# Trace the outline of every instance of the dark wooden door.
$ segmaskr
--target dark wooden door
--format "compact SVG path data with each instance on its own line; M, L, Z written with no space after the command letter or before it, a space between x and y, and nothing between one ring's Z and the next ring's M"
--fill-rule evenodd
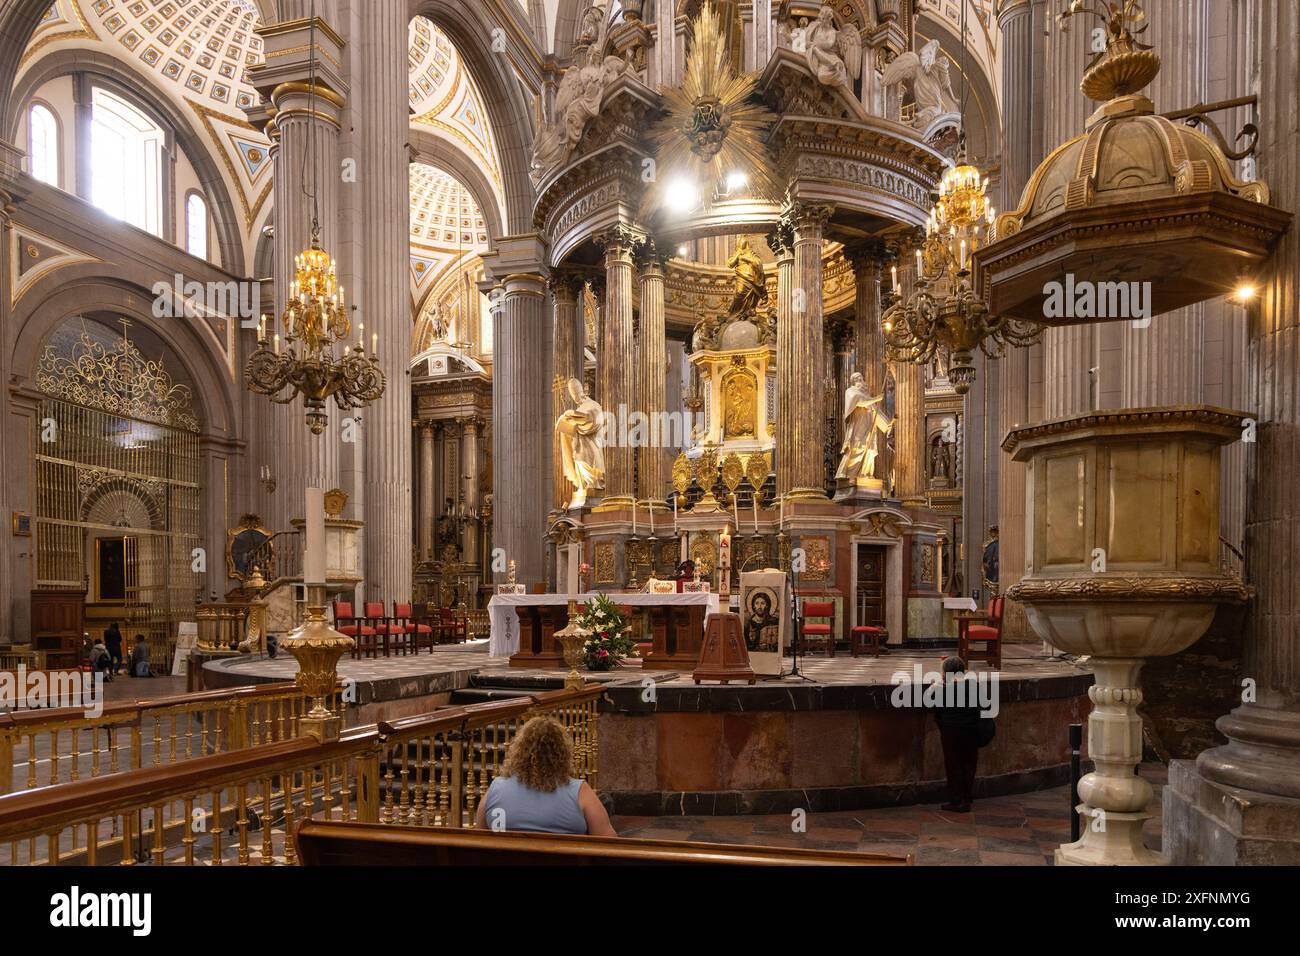
M857 549L856 624L860 626L871 626L886 627L885 546L859 545Z

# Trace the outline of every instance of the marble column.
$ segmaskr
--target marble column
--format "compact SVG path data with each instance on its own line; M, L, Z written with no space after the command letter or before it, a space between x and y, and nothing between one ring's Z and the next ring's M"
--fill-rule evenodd
M1043 104L1052 69L1058 66L1045 60L1045 41L1062 39L1042 0L1014 0L1000 9L997 22L1003 38L1001 55L1003 90L1002 209L1016 208L1025 185L1044 155ZM1034 422L1041 398L1033 394L1037 377L1033 368L1042 364L1042 344L1022 349L1009 349L1001 360L997 383L998 425L1003 435L997 435L993 460L998 465L999 591L1003 593L1024 576L1026 559L1026 468L1000 451L1001 438L1008 430ZM1006 602L1002 634L1006 640L1033 638L1022 604ZM969 542L982 542L984 529L970 529ZM1085 48L1075 30L1073 47ZM1083 96L1076 91L1068 95L1082 102ZM1070 74L1077 86L1079 74Z
M826 385L823 363L824 320L822 292L824 229L833 211L833 207L820 205L798 205L793 208L794 256L791 319L785 327L790 339L787 351L791 372L786 380L790 392L781 397L782 417L789 432L791 497L821 499L825 497L823 458L824 433L821 402L808 398L823 395Z
M660 444L660 419L667 409L666 394L668 369L665 321L665 259L651 237L638 247L637 256L640 284L639 357L638 375L640 387L638 407L648 418L648 444L639 450L638 476L639 480L638 498L662 503L669 491L670 465L667 457L669 450Z
M496 423L493 432L493 549L503 549L505 561L516 560L519 581L527 585L546 580L545 551L547 504L551 498L553 424L549 397L552 380L552 319L547 305L546 282L540 271L513 272L504 277L504 292L494 320L493 408Z
M1229 743L1201 753L1194 764L1174 761L1165 793L1165 848L1175 863L1240 864L1294 864L1300 861L1300 604L1295 599L1295 569L1300 562L1300 514L1295 507L1294 475L1300 471L1300 408L1294 399L1300 388L1300 301L1295 292L1300 269L1300 236L1293 228L1283 236L1260 276L1260 292L1249 323L1251 382L1258 421L1256 439L1246 451L1250 493L1246 505L1246 580L1257 591L1247 616L1242 677L1251 681L1242 691L1242 704L1217 722ZM1272 204L1285 209L1300 209L1300 169L1294 159L1300 152L1300 94L1295 79L1300 70L1300 53L1293 42L1271 43L1258 65L1260 103L1268 105L1260 123L1259 175L1270 187ZM1258 37L1293 38L1300 34L1300 0L1276 0L1254 4L1250 31Z
M635 353L636 345L633 322L633 253L638 237L629 227L619 226L598 237L605 251L606 293L606 313L604 322L600 376L604 386L601 404L605 412L620 417L620 407L629 414L637 406ZM604 450L606 474L602 508L614 508L632 505L635 491L633 484L633 447L618 434L611 434Z
M794 235L792 222L786 216L767 237L768 246L777 254L777 308L778 324L777 347L777 382L778 402L775 441L775 453L778 496L785 496L793 489L794 473L793 469L794 447L792 439L794 407L792 399L795 340L791 332L794 322Z
M891 363L891 371L895 380L894 479L894 496L905 502L924 503L925 479L925 425L924 366L905 361ZM915 280L914 269L910 266L902 279L904 296L909 295Z
M561 272L552 275L549 282L554 312L554 373L551 408L552 420L557 420L572 404L568 394L568 382L573 379L583 382L584 334L581 305L584 283L581 275L573 272ZM553 441L553 508L557 511L566 510L575 488L564 476L558 448Z
M319 225L321 246L336 259L344 276L337 224L340 182L338 160L342 114L347 102L342 95L319 81L314 89L307 82L285 82L269 93L276 112L273 123L271 156L274 164L273 255L277 302L263 302L263 307L281 319L285 295L295 274L295 257L311 245L314 217ZM328 425L323 435L311 435L304 420L305 410L301 398L282 406L263 400L266 426L260 433L260 461L270 465L278 486L273 494L259 493L261 517L273 531L290 530L290 521L303 515L305 487L329 489L344 486L341 463L343 414L327 402ZM271 322L267 335L278 332L284 345L285 326ZM350 301L355 290L344 285ZM304 191L317 193L315 203Z
M369 0L363 11L351 10L348 51L351 55L352 105L350 112L350 144L358 173L349 188L353 202L352 260L356 273L351 297L370 333L378 333L379 360L388 382L384 396L364 410L363 442L355 448L364 462L365 568L367 600L409 600L412 586L412 549L410 544L412 435L409 426L411 398L407 375L410 352L411 308L409 290L409 78L407 65L409 14L405 0Z
M461 429L461 481L465 510L471 514L477 514L479 507L479 459L478 444L480 421L471 417L460 421ZM466 525L462 542L462 560L465 564L477 566L479 561L478 546L478 520L476 518Z
M857 244L846 248L845 253L852 265L855 279L854 342L855 370L862 373L870 395L883 394L886 364L886 354L881 322L880 282L885 259L883 242Z
M434 470L435 466L434 445L435 425L430 421L422 421L418 423L420 438L420 483L419 500L420 506L419 529L419 556L422 561L431 561L434 556L434 523L439 512L437 500L435 496Z
M21 152L0 138L0 381L10 382L13 331L10 319L10 263L13 203L21 169ZM15 643L30 636L30 620L17 621L15 611L29 618L30 606L22 597L30 594L31 582L25 569L33 567L34 562L24 560L23 554L32 550L34 541L7 534L0 544L0 635ZM17 430L14 425L20 420L11 411L10 394L7 389L0 401L0 514L19 512L34 513L33 496L22 476L30 470L25 455L15 451L31 447L31 426Z

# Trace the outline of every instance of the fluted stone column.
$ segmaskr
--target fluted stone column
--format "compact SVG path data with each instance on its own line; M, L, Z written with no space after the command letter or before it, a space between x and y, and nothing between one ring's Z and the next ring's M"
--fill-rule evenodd
M925 473L924 367L911 362L893 362L891 368L895 383L895 420L894 496L903 501L916 503L924 501ZM904 295L909 295L915 282L915 270L910 266L901 278Z
M551 410L553 421L558 419L572 404L567 392L568 383L572 378L583 382L584 336L581 305L584 283L581 275L571 272L552 274L549 285L554 309L554 373ZM556 511L566 509L574 491L573 486L564 476L556 438L553 442L553 506Z
M1250 322L1251 377L1258 420L1257 441L1246 450L1250 492L1246 507L1246 576L1257 592L1248 614L1242 676L1254 682L1252 696L1217 723L1229 744L1201 753L1194 767L1176 760L1165 795L1164 847L1175 863L1300 863L1300 606L1295 599L1295 570L1300 561L1300 514L1295 507L1294 477L1300 470L1300 409L1295 400L1300 382L1295 356L1300 353L1300 302L1294 292L1300 269L1300 237L1293 228L1283 236L1261 275L1261 292ZM1269 186L1274 206L1300 210L1300 127L1294 119L1300 111L1300 94L1295 79L1300 70L1300 59L1294 43L1271 43L1259 63L1259 98L1268 108L1260 125L1259 174ZM1300 0L1274 0L1255 4L1251 31L1261 38L1292 38L1300 34Z
M0 381L10 382L12 345L10 341L10 257L13 204L13 195L20 169L20 154L12 145L0 139L0 327L4 332L0 337ZM31 491L15 472L26 471L28 467L20 451L31 437L24 429L21 439L13 439L9 396L7 392L0 402L0 514L11 514L16 511L33 512ZM24 565L31 566L19 555L30 550L26 540L7 535L0 545L0 633L15 641L30 633L30 620L17 621L13 612L23 606L18 596L30 591L31 583L26 574L15 573Z
M777 347L777 381L778 401L775 449L777 484L777 495L784 496L794 488L793 402L792 397L795 340L791 332L794 321L794 236L793 227L788 217L782 219L767 239L768 246L777 254L777 310L778 324Z
M666 393L668 369L665 322L665 265L663 257L651 238L638 247L638 262L640 286L639 357L638 375L640 388L639 409L645 413L650 423L647 446L639 450L639 498L661 503L668 493L669 475L668 449L659 445L659 418L667 409Z
M604 322L600 376L604 386L601 404L607 414L619 415L620 405L630 411L636 407L636 367L634 359L636 342L633 325L633 252L638 237L628 227L620 226L598 237L605 251L606 287L606 313ZM602 508L612 508L631 505L634 497L633 476L633 448L617 435L611 435L604 451L606 474Z
M825 385L823 347L824 340L822 283L824 230L833 210L831 206L799 205L793 209L794 255L791 320L788 324L790 374L786 381L790 390L781 400L783 421L790 432L791 469L790 476L792 498L824 499L822 403L813 397L824 394Z
M1044 56L1045 34L1057 30L1042 0L1014 0L1000 9L997 22L1002 34L1003 124L1002 177L1003 189L1002 209L1015 208L1027 181L1044 156L1042 104L1053 66ZM1009 349L1000 364L997 387L1000 432L994 443L998 465L999 592L1003 593L1024 575L1026 559L1026 468L1000 451L1001 439L1008 430L1034 422L1039 401L1032 393L1036 376L1033 369L1042 364L1042 344L1023 349ZM1008 641L1032 637L1022 604L1006 602L1002 634ZM1083 41L1076 30L1073 36L1081 50ZM1083 100L1076 90L1073 97Z
M519 582L527 584L545 581L546 504L551 498L553 421L549 419L552 375L552 320L548 307L545 278L538 272L514 272L504 277L504 291L494 319L493 407L496 424L493 430L493 547L503 549L506 560L516 560Z
M351 259L356 272L352 297L369 332L379 334L379 360L389 382L384 396L364 411L362 442L357 448L364 464L365 572L367 600L409 600L412 586L412 549L410 544L412 451L408 370L410 342L409 249L409 78L407 65L409 12L405 0L370 0L361 12L353 9L349 23L352 87L351 142L358 175L349 188L354 199Z
M438 503L435 497L434 468L434 437L435 427L432 421L419 422L420 442L420 483L419 500L420 506L419 529L419 552L421 560L430 562L434 557L434 522L438 513Z
M476 512L479 506L479 492L478 444L480 421L471 417L460 421L461 429L461 480L466 511ZM478 522L475 520L466 525L462 542L462 561L468 565L477 565L479 560L478 549Z
M861 243L845 249L853 267L855 284L854 329L855 355L855 369L863 374L866 387L871 395L883 394L886 362L885 344L881 326L880 284L883 266L886 260L883 243Z
M277 302L264 301L262 308L281 320L287 292L295 274L295 257L311 245L314 215L319 225L321 246L335 258L345 276L346 263L342 260L337 221L340 201L339 144L345 98L319 80L314 90L305 80L280 83L269 95L277 111L273 122L271 155L274 166L274 271ZM344 486L341 467L343 414L327 403L328 426L319 437L308 431L301 397L287 406L265 402L260 457L271 467L278 486L274 494L259 495L262 517L274 531L289 530L291 520L302 516L305 487L329 489ZM267 335L280 334L282 348L287 346L285 325L277 321ZM354 290L345 283L348 300L353 301ZM315 204L305 192L316 192ZM299 70L306 76L306 65Z

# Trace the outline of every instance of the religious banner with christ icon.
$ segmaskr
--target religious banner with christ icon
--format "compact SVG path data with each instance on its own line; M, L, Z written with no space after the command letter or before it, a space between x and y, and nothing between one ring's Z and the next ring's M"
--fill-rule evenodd
M744 639L749 655L751 666L756 674L775 676L781 673L782 657L788 638L788 604L785 572L773 570L742 572L740 603Z

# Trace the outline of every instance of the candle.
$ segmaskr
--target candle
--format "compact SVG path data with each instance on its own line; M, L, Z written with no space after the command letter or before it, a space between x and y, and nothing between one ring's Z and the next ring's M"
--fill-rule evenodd
M899 290L899 284L898 279L897 266L891 266L892 286L894 293L897 294Z
M378 337L377 333L372 333L372 356L377 356Z
M680 534L680 541L679 562L685 562L688 558L687 538L686 534Z
M673 495L673 522L674 534L678 534L678 501L679 495Z
M960 247L959 268L963 269L965 268L966 254L966 240L962 239L960 243Z
M650 536L654 538L655 531L654 514L653 501L648 501L648 509L650 521Z
M782 495L779 500L779 522L780 530L784 530L784 511L785 499Z
M733 491L733 505L735 521L737 529L739 529L740 525L738 514L738 496Z
M922 278L924 274L923 269L922 253L919 249L915 251L916 265L916 276L918 280Z
M305 522L306 538L303 567L304 571L304 583L309 586L326 584L325 562L325 528L324 493L322 489L308 487L306 491L306 509Z
M637 536L637 503L635 498L633 498L632 513L632 529L633 537Z
M277 355L280 351L280 336L277 332L274 336L274 350Z
M754 532L756 536L758 533L758 496L756 492L751 500L752 502L754 525Z

